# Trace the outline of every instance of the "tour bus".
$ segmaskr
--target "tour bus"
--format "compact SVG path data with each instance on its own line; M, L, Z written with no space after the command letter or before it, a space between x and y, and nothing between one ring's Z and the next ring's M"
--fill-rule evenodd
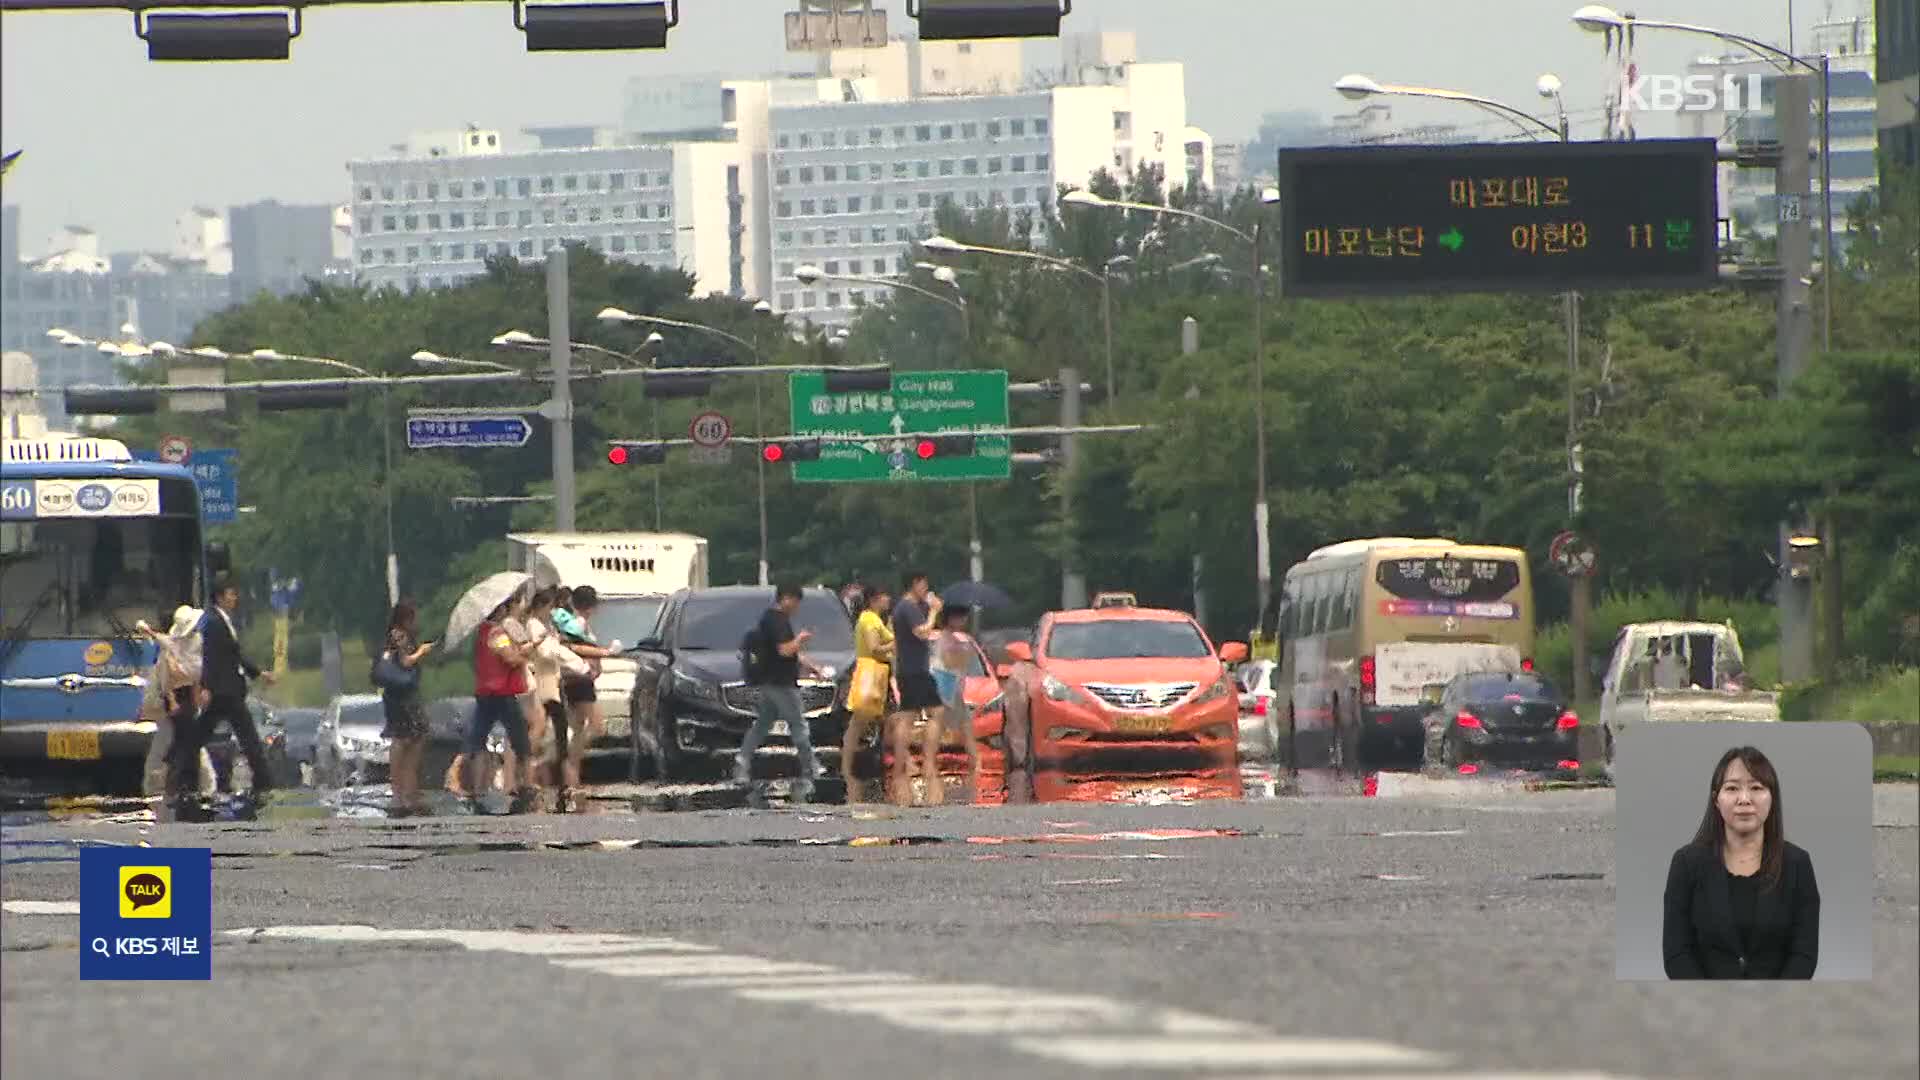
M202 538L199 493L186 466L136 461L121 441L48 431L38 416L12 416L0 461L0 736L0 772L95 771L105 766L130 766L137 775L155 728L139 714L147 676L156 659L156 647L134 629L138 621L167 628L175 608L184 603L205 607L208 574L225 570L225 551L209 552Z
M1343 542L1318 549L1286 572L1278 609L1281 668L1274 687L1283 706L1280 733L1295 766L1318 767L1324 762L1357 770L1391 746L1417 755L1423 742L1422 720L1430 687L1472 670L1532 670L1534 611L1529 566L1523 549L1457 543L1448 539L1378 538Z

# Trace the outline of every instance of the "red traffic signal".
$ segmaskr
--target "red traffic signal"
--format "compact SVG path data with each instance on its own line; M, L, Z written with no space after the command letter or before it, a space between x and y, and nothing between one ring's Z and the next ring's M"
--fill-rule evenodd
M626 448L617 446L609 449L607 456L609 462L614 465L623 465L627 463L628 455Z
M943 435L918 439L914 449L916 456L923 461L941 457L963 457L973 455L975 448L975 438L970 435Z
M821 454L821 442L813 439L792 439L765 443L761 450L762 460L768 463L778 463L789 462L794 463L819 461Z
M776 463L784 459L785 453L784 447L776 443L769 443L762 448L762 458L769 463Z
M635 443L631 444L612 446L607 453L607 461L614 466L632 465L662 465L667 461L668 447L666 443Z
M938 449L934 441L929 439L918 440L915 450L916 456L922 460L932 459L936 454Z

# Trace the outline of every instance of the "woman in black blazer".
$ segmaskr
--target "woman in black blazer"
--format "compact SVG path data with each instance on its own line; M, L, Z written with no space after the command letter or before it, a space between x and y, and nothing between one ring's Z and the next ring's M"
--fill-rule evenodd
M1756 747L1737 747L1725 752L1714 772L1708 805L1694 841L1674 852L1665 893L1663 940L1664 967L1670 979L1811 979L1818 964L1820 898L1812 862L1806 851L1785 840L1778 774L1770 762Z

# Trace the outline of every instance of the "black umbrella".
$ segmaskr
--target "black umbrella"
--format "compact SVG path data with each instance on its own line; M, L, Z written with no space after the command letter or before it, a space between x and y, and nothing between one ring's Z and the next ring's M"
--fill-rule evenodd
M1009 608L1013 606L1012 598L1002 589L990 583L974 581L961 581L941 590L939 595L946 606L963 606L974 609Z

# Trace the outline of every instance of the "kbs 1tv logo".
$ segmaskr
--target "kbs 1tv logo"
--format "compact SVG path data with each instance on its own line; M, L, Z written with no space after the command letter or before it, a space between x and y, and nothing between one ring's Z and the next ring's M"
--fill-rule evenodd
M1728 73L1717 76L1700 73L1685 75L1641 74L1636 72L1624 90L1623 101L1630 111L1653 112L1691 112L1760 113L1767 108L1763 95L1764 76L1757 73L1742 75Z

